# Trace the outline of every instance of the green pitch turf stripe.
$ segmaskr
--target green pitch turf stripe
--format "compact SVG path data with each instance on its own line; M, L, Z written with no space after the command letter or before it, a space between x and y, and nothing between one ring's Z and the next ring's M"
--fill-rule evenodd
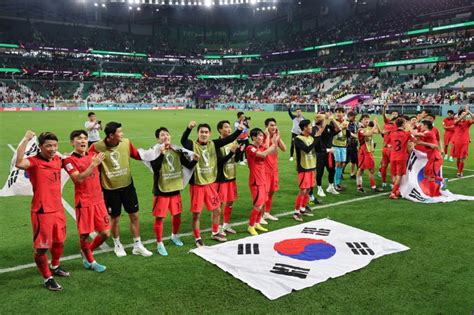
M366 196L358 198L346 200L338 202L315 207L311 208L314 210L317 210L351 203L360 201L379 197L388 195L390 193L388 192L374 195ZM0 274L7 273L30 268L36 267L37 266L33 263L12 267L0 269ZM61 257L61 261L66 261L80 258L83 257L79 254ZM112 248L99 250L94 252L94 255L99 255L97 254L112 252L113 250ZM276 217L280 217L292 215L295 211L290 211L282 213L275 214ZM460 178L450 179L450 183L451 182L464 179L473 178L474 174ZM247 220L231 224L231 226L239 226L248 224ZM149 239L141 243L146 244L151 244L156 242L156 239ZM180 234L183 237L192 236L192 232ZM134 244L124 245L124 248L132 248ZM212 231L210 228L201 230L204 233ZM164 237L163 240L169 240L171 237Z

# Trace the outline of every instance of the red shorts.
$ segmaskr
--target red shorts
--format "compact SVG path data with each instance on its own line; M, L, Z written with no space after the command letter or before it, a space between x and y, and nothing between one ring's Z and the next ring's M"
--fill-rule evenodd
M444 144L447 145L451 143L453 134L455 133L451 132L445 132L444 137Z
M391 148L387 147L384 147L382 151L382 156L381 165L384 166L388 167L390 163Z
M66 236L66 220L63 209L62 211L58 211L50 213L45 213L31 212L31 220L33 232L33 247L39 249L46 249L51 248L53 243L64 243Z
M232 181L216 183L214 184L216 189L219 196L220 202L224 203L225 202L232 202L236 200L238 195L237 190L236 182L237 181L233 180Z
M267 172L266 175L267 180L266 184L267 186L266 188L268 193L278 191L279 189L279 180L278 173L276 172Z
M170 215L174 216L182 212L182 199L180 193L175 195L167 196L154 196L153 203L153 207L152 214L154 217L165 218L168 208L170 211Z
M372 152L367 152L366 150L362 149L358 151L358 165L359 169L365 170L366 169L374 169L375 165L375 164Z
M267 200L267 196L268 194L266 189L266 185L250 185L250 190L253 202L253 205L258 207L264 205Z
M406 174L407 164L407 160L394 160L396 161L391 161L390 164L391 174L393 174L393 176L402 176Z
M424 174L425 178L435 178L439 176L439 174L441 167L443 163L443 159L438 157L433 158L429 159L425 167Z
M110 229L109 216L104 202L86 207L77 208L77 206L75 210L76 216L76 221L79 234L89 234L95 231L104 231Z
M302 172L298 172L298 178L299 188L302 189L307 189L311 188L315 186L315 171L313 170L314 171Z
M452 153L452 157L455 158L466 158L468 155L468 151L469 145L468 143L462 144L453 143Z
M206 185L190 185L191 205L191 212L196 213L201 213L204 203L207 210L212 211L220 207L220 200L214 184L208 184Z

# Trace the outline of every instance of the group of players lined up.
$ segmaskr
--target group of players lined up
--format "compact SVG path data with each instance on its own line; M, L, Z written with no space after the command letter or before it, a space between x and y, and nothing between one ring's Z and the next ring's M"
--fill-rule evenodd
M119 236L119 222L122 206L129 215L131 233L133 237L133 254L148 257L153 253L144 247L140 239L139 206L130 168L130 158L147 162L154 173L153 194L154 230L157 242L157 252L164 257L168 255L163 242L163 221L169 209L172 216L171 242L178 246L184 245L178 235L181 223L182 204L180 193L187 184L189 174L193 234L197 248L204 245L200 231L200 218L203 206L212 213L212 228L211 239L221 242L226 241L226 235L235 233L230 224L233 203L237 197L236 172L235 162L245 153L250 171L248 183L252 197L252 204L247 231L252 235L267 231L267 220L279 220L270 214L274 193L279 189L278 168L278 152L287 150L274 118L265 119L265 130L257 128L248 130L241 119L233 132L229 121L221 121L216 125L220 137L211 141L211 128L209 124L190 121L181 138L181 147L172 143L168 128L161 127L154 132L158 143L149 150L138 149L124 136L120 122L109 122L104 126L105 138L101 140L99 134L102 125L91 112L85 130L76 130L69 134L73 152L64 158L58 154L58 139L52 132L43 132L38 136L39 154L24 158L27 144L36 134L28 130L17 150L16 166L28 171L34 194L31 207L31 220L33 229L34 259L48 289L55 291L63 289L52 276L70 276L59 264L66 235L66 222L61 200L61 168L66 169L75 186L75 208L84 268L102 272L107 269L95 260L93 253L112 233L115 254L120 258L127 255ZM362 176L365 169L369 171L371 189L378 190L374 181L373 136L379 133L384 134L384 149L390 149L389 158L382 162L382 174L389 160L391 164L393 188L392 197L398 196L398 183L405 169L409 141L415 143L430 156L430 163L438 167L440 159L437 149L439 143L432 122L435 118L426 112L415 118L399 117L396 112L392 112L392 119L386 119L383 131L375 119L372 126L368 115L362 115L358 125L354 112L345 113L343 109L336 109L335 117L330 113L318 113L313 122L304 119L299 111L292 117L300 132L292 138L292 151L296 151L296 165L298 173L299 191L295 203L294 219L301 222L303 216L312 216L308 203L312 196L312 190L317 182L319 196L325 195L320 184L325 167L329 171L329 192L336 193L344 189L341 180L347 157L352 164L350 177L357 178L358 190L362 192ZM452 156L458 158L458 174L462 174L462 163L467 154L467 146L456 141L466 134L473 121L469 109L463 109L453 121L455 138ZM241 145L236 140L250 137L253 144ZM197 128L197 140L189 140L191 130ZM47 249L51 251L51 265L48 265ZM90 243L89 237L92 232L99 232ZM436 181L437 171L430 174Z
M392 111L390 118L386 117L387 104L383 106L384 127L380 126L376 119L370 121L370 115L363 114L357 123L355 111L346 113L343 108L335 108L335 117L330 113L318 113L313 123L303 117L299 109L294 115L288 107L289 115L293 122L290 161L293 161L293 153L296 148L298 171L301 173L316 170L317 196L324 197L325 193L321 185L324 169L329 170L327 193L338 194L345 189L341 184L342 175L347 164L351 163L351 178L356 180L358 192L365 192L362 183L362 175L366 169L369 173L370 188L375 192L382 191L387 185L387 170L390 165L391 184L392 190L389 198L396 199L400 196L399 186L402 176L406 174L408 154L414 148L427 154L428 163L425 169L425 177L430 181L430 196L439 196L438 182L444 180L438 176L443 160L442 154L446 155L443 159L451 161L456 157L457 167L457 177L463 177L464 160L468 157L468 147L470 142L469 127L474 121L474 116L469 110L468 106L461 108L455 117L453 110L448 110L448 117L443 120L444 134L444 141L441 140L440 132L434 125L435 117L428 109L412 117L402 116L396 111ZM304 213L305 198L314 203L319 203L313 194L314 183L310 181L306 184L304 178L300 174L300 196L296 199L295 219L301 219L300 213ZM381 134L383 138L382 158L379 170L382 181L382 187L377 187L375 180L375 165L373 153L375 149L374 135ZM305 167L300 165L300 154L302 148L304 153L304 158L307 162ZM447 152L451 144L451 153ZM314 174L306 176L312 179Z

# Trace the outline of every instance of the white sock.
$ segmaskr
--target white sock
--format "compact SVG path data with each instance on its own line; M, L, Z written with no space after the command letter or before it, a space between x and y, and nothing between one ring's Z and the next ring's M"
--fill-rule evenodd
M157 245L162 245L163 247L163 242L157 242Z
M141 238L139 237L135 237L134 239L133 237L134 245L135 246L141 245Z
M57 269L59 266L60 265L56 266L51 265L52 270L53 269Z
M172 238L176 238L177 236L177 234L173 234L172 232L171 237Z
M112 238L114 243L114 245L117 245L115 246L120 245L121 245L120 238L118 237L116 238Z

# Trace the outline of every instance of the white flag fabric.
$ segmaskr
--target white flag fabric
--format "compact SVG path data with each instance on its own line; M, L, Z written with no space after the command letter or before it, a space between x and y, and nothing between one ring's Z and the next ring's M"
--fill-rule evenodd
M216 265L265 295L268 299L273 300L290 293L294 290L300 290L362 268L366 266L374 259L390 254L408 250L409 248L403 245L374 234L327 219L321 219L255 236L233 241L213 246L194 249L191 252Z
M424 170L428 160L425 153L417 150L413 150L409 157L406 174L402 179L400 185L400 192L402 197L415 202L426 203L432 203L449 202L463 200L474 200L474 196L469 196L454 194L446 189L442 189L442 183L438 182L440 196L432 197L429 191L429 181L424 176ZM441 169L440 177L442 177L442 167Z
M10 168L10 172L6 182L4 186L0 191L0 197L4 197L21 195L26 196L32 196L33 194L32 186L27 173L23 170L19 169L15 166L16 158L16 152L14 152L11 161ZM35 155L39 153L39 148L37 144L37 138L36 136L28 142L25 152L25 158L30 157ZM63 188L69 177L69 176L65 170L61 170L61 176L62 186Z

